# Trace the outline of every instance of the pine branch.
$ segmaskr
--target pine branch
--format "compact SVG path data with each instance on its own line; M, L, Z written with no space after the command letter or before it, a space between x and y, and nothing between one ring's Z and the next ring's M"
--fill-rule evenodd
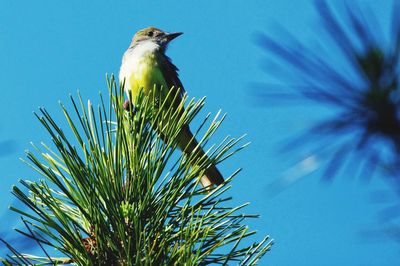
M10 208L23 216L28 232L18 230L22 235L34 239L41 248L53 247L66 258L52 257L47 249L42 257L20 253L7 244L13 255L2 260L6 264L65 264L72 263L80 265L182 265L227 264L234 261L241 265L254 265L271 248L272 240L267 236L262 241L249 246L243 245L243 240L254 234L243 223L246 219L258 217L239 213L245 205L234 207L228 206L231 197L224 196L230 188L229 183L239 170L232 174L223 185L213 188L200 188L199 179L210 164L218 164L244 147L239 145L240 139L225 138L222 143L209 149L206 156L198 157L195 153L185 156L178 148L178 135L181 128L192 121L204 106L204 99L189 101L185 95L181 104L177 109L167 108L166 101L158 104L153 97L140 94L135 108L124 109L123 88L118 88L113 76L107 80L110 94L109 106L105 105L102 95L97 109L89 102L85 105L80 95L77 101L71 97L74 114L61 104L62 110L70 130L65 132L44 108L36 116L49 133L53 143L49 145L34 146L36 152L27 152L27 163L44 178L35 182L22 179L21 184L28 189L29 194L14 186L13 193L28 209ZM210 124L198 143L203 149L224 119L218 116L210 123L207 116L200 127ZM160 136L160 131L156 127L168 138Z

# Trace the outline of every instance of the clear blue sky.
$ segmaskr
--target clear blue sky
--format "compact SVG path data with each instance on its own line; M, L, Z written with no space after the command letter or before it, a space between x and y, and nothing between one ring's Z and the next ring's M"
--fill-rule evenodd
M1 115L0 140L13 139L17 142L16 152L0 159L2 173L0 181L0 213L9 218L6 209L12 198L9 191L19 178L36 179L37 174L19 161L31 141L38 143L51 141L32 114L40 106L44 106L57 117L61 117L58 101L68 102L68 93L75 93L79 88L84 98L96 99L99 91L106 92L105 73L118 73L121 57L136 30L149 26L155 26L168 31L181 31L185 33L171 44L168 53L180 70L180 77L190 96L197 97L207 96L206 110L215 113L220 109L228 113L228 118L215 141L228 134L238 136L247 133L251 146L220 167L226 175L240 166L245 169L233 183L232 195L237 202L251 202L248 212L261 213L261 218L252 222L251 226L259 231L259 238L268 233L276 240L273 249L262 260L261 265L397 265L400 257L399 246L390 241L368 241L360 236L361 230L378 228L376 214L382 206L371 204L369 200L371 193L386 186L377 181L366 184L342 174L329 186L320 182L320 172L304 177L276 196L269 195L268 184L282 175L297 158L278 154L279 142L310 126L326 112L315 112L315 106L271 106L265 109L256 104L250 94L252 82L268 80L260 65L264 53L254 42L254 34L258 31L270 32L274 27L274 23L279 23L300 39L307 40L315 33L317 17L311 0L206 1L95 1L39 1L1 0L0 5L0 76L1 84L0 111ZM371 4L380 17L383 26L388 22L388 9L391 1L365 1L360 2ZM2 231L13 225L11 218L0 223Z

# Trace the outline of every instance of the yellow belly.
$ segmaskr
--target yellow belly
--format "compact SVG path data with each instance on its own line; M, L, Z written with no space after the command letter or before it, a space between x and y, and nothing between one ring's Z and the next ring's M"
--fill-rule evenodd
M142 89L147 96L154 88L156 90L158 95L166 96L161 91L168 91L167 85L162 72L157 63L154 56L149 56L142 59L136 66L132 66L131 74L125 79L125 88L131 101L134 102Z

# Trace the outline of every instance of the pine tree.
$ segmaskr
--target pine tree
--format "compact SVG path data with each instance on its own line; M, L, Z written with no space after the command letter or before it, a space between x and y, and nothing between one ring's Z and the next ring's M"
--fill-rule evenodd
M14 187L12 192L28 209L10 208L20 214L27 230L16 230L24 236L35 240L45 253L40 256L23 254L2 239L12 253L2 260L6 265L25 264L130 265L193 265L222 264L255 265L271 247L272 243L268 236L253 244L249 244L248 237L254 234L243 222L248 218L254 218L258 216L240 213L247 204L230 206L231 197L226 196L231 180L240 170L235 171L222 185L214 188L202 188L199 184L199 179L210 164L218 164L242 149L245 145L240 146L241 140L227 137L218 145L213 145L207 152L208 158L182 154L177 148L177 135L182 125L190 123L203 107L205 100L188 100L186 94L177 110L154 107L154 99L141 94L133 108L124 108L123 88L119 88L113 76L107 80L109 92L109 105L100 94L100 104L97 109L89 102L85 105L80 95L77 102L72 96L73 113L61 104L63 113L70 128L65 132L44 108L36 116L51 136L52 145L35 146L35 152L27 152L27 162L43 179L38 181L20 180L24 188ZM208 114L197 131L197 138L201 147L206 145L225 117L217 115L210 124ZM168 138L162 138L154 128L156 122ZM202 131L206 132L200 137Z

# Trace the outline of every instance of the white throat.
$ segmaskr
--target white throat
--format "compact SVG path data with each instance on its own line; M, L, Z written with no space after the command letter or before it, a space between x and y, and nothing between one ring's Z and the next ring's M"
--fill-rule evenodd
M144 41L140 42L132 48L128 49L125 53L123 57L119 75L119 80L121 81L125 79L129 79L133 71L134 70L138 70L141 66L144 61L150 57L154 57L155 53L161 48L157 43L147 40L149 41Z
M130 49L126 52L130 52L128 51L131 50L130 55L133 56L141 57L147 54L156 52L156 51L160 49L160 46L156 43L149 40L145 41L140 42L131 49Z

